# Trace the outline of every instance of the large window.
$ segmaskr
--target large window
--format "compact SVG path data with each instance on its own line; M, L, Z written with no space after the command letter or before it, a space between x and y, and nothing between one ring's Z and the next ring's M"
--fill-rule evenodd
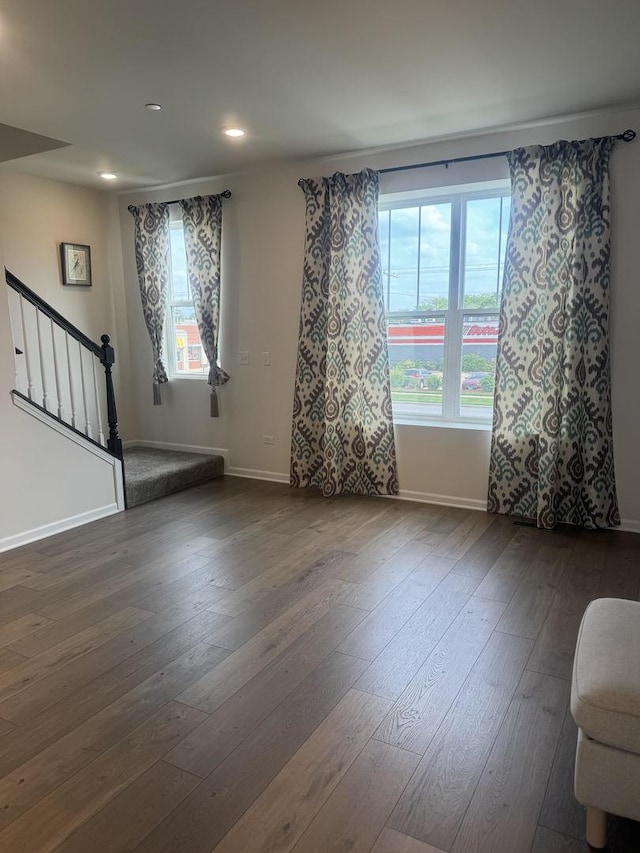
M174 376L207 377L209 369L209 364L201 344L195 314L193 299L188 280L184 234L182 222L174 219L170 226L170 244L171 268L166 321L166 347L169 373Z
M411 198L388 196L381 198L379 214L381 251L384 281L394 419L398 421L463 421L475 423L491 422L500 299L510 207L509 184L499 182L483 188L449 190Z

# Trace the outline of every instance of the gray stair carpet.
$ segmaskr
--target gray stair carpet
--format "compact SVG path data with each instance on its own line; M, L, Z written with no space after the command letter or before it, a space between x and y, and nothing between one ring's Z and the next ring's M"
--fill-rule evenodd
M190 453L143 447L137 447L124 450L124 464L127 505L130 508L208 481L224 475L224 460L221 456Z

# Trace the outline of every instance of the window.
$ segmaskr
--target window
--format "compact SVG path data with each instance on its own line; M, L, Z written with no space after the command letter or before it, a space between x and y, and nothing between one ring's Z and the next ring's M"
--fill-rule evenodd
M174 220L170 226L170 247L171 265L166 324L168 367L170 375L182 377L189 376L208 376L209 364L201 344L195 314L193 300L188 281L185 244L182 222Z
M500 299L510 208L509 184L501 181L479 188L460 188L381 197L379 220L394 420L409 422L459 421L473 423L491 422Z

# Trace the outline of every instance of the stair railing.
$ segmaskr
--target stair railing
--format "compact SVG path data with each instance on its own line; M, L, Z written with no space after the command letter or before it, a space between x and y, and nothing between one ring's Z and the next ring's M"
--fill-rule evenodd
M50 416L104 449L116 458L123 460L122 443L118 433L117 413L112 374L115 355L108 334L101 335L101 345L93 341L5 268L6 282L9 288L9 305L15 352L16 393ZM103 383L98 381L99 365L104 369L105 378ZM106 410L107 437L105 437L103 414Z

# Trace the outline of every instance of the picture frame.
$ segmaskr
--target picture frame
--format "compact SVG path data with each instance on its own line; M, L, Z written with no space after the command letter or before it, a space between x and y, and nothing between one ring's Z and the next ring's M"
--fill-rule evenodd
M60 246L62 281L63 285L68 286L92 286L91 259L91 251L89 245L70 243L61 243Z

